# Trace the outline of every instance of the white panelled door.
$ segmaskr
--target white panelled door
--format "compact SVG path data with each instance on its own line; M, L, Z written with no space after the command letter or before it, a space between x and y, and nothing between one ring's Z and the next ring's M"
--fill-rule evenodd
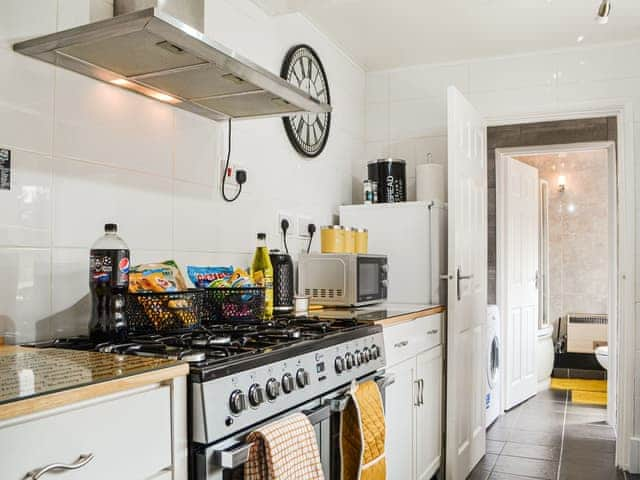
M498 222L502 223L501 233L503 237L500 267L504 269L501 278L507 281L502 290L507 294L501 300L505 329L505 390L505 407L509 409L536 394L537 380L535 364L535 347L539 305L538 284L539 260L539 174L536 168L504 155L498 162L498 176L501 180L500 191L500 209Z
M448 87L448 205L448 278L447 397L446 480L464 480L485 453L485 420L484 413L486 336L485 332L487 316L487 197L486 126L484 120L456 88Z

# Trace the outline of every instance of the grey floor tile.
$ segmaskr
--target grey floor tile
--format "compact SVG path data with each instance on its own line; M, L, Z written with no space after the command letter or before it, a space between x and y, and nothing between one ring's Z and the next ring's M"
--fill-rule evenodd
M560 433L537 432L533 431L517 430L510 430L506 440L512 442L533 445L552 446L550 447L560 446L562 439L562 434Z
M490 428L487 433L486 438L490 440L501 441L507 441L510 433L510 429L495 426Z
M552 412L549 412L544 415L529 413L521 415L513 428L521 430L552 433L558 434L562 434L564 414Z
M506 473L516 475L526 476L548 480L555 480L557 473L558 463L550 461L500 455L496 462L493 472Z
M613 429L609 427L598 425L587 425L583 424L581 425L567 425L565 428L565 438L572 439L588 438L606 440L615 440L615 435Z
M552 461L558 461L560 457L560 447L554 447L538 445L530 445L519 443L507 442L502 450L501 454L504 455Z
M488 480L532 480L533 477L528 477L498 472L492 472Z
M618 473L613 463L607 466L598 466L590 465L568 461L563 459L559 477L560 480L618 480Z
M481 470L487 470L491 471L493 468L498 458L498 454L492 454L488 453L484 455L484 456L476 466L476 468L477 468Z
M467 478L467 480L486 480L488 479L491 472L488 470L483 470L476 467L472 472Z
M589 425L602 427L607 428L611 428L606 421L606 414L602 415L587 415L571 413L567 412L566 419L566 425L570 426L575 425Z
M496 454L500 454L506 442L502 441L498 441L492 440L487 439L486 444L486 449L487 453Z
M563 448L563 453L567 454L578 453L582 453L590 455L598 455L606 453L615 454L615 440L605 440L594 438L579 438L573 437L569 438L565 437Z
M594 406L580 405L568 403L567 408L567 414L572 414L590 416L595 416L607 418L607 411L606 407Z

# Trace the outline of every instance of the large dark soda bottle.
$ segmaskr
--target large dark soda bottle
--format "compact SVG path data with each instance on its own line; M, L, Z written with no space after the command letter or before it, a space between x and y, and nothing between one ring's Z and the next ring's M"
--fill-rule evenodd
M123 340L127 334L127 325L125 309L126 296L129 282L130 252L125 242L117 234L117 224L106 224L104 228L105 234L95 242L91 249L90 256L90 286L92 305L89 329L91 339L96 342L113 341Z

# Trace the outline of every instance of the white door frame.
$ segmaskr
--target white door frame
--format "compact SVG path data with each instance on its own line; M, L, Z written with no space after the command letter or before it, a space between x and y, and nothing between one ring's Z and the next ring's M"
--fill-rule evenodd
M617 385L617 346L618 304L616 300L618 287L616 280L617 276L618 258L617 238L619 233L617 229L617 166L616 143L611 141L565 144L508 148L498 148L495 153L496 167L496 199L497 211L501 209L501 199L498 188L503 185L505 180L499 177L504 173L504 168L498 168L506 158L531 155L542 155L562 152L566 153L599 150L607 150L608 182L608 236L609 242L608 261L608 282L609 286L608 323L609 352L610 366L608 372L608 394L607 413L609 425L616 427ZM500 251L504 251L504 245L505 225L497 215L496 228L496 257L497 261L496 276L497 286L496 291L498 304L504 312L507 280L505 276L506 271L501 261ZM506 364L506 358L502 364Z
M500 363L503 367L500 371L501 379L500 412L506 411L507 405L509 381L504 376L510 371L507 366L509 350L512 346L509 341L508 325L511 313L511 307L508 301L509 282L508 275L508 268L505 261L505 256L501 253L507 251L507 226L505 222L505 217L507 213L506 200L507 193L503 189L508 186L507 160L514 160L515 156L529 154L533 147L517 147L513 148L496 149L495 154L496 189L496 303L502 316L501 329L502 347L500 353ZM536 315L536 335L538 329L539 315ZM539 182L536 190L539 194ZM541 227L538 223L538 235ZM541 261L538 257L538 267ZM539 304L537 309L543 308ZM534 349L537 338L534 342ZM539 290L537 294L539 299Z
M490 117L486 120L489 126L494 126L615 116L617 120L617 181L618 203L617 213L618 227L618 262L617 295L619 311L617 328L618 334L618 372L616 384L617 398L616 465L632 473L640 473L640 436L636 437L634 432L635 338L635 327L634 323L636 266L635 251L635 214L634 131L632 102L604 100L603 101L564 105L534 112Z

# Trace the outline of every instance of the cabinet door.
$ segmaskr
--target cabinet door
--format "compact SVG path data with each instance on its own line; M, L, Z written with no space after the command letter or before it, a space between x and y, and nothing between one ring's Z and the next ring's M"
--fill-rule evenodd
M388 479L393 480L410 480L415 479L414 467L415 427L414 405L417 398L417 388L415 388L415 371L416 363L414 357L387 369L389 373L395 376L395 382L386 388L386 451Z
M431 478L440 466L442 429L442 347L438 346L418 355L416 359L416 380L422 383L419 394L420 403L416 408L416 479L421 480L427 480Z

